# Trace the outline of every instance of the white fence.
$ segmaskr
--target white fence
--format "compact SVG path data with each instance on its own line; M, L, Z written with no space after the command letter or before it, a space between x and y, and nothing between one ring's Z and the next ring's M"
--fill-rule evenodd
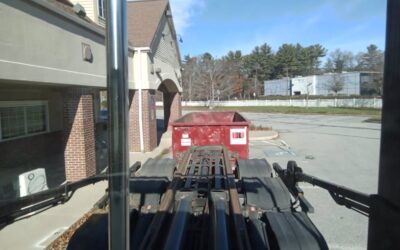
M252 106L282 106L305 107L340 107L363 108L371 108L382 109L382 99L376 98L357 98L339 99L333 98L331 99L311 99L307 101L306 99L298 99L276 100L245 100L223 101L215 101L214 104L216 106L233 107ZM195 107L208 106L210 102L204 101L192 101L190 102L182 101L182 106ZM156 105L158 106L162 106L162 102L157 102Z

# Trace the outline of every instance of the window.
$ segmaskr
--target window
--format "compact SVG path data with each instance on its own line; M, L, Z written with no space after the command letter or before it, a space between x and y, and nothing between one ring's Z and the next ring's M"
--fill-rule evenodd
M41 101L36 101L32 102L8 102L0 103L0 141L30 135L46 132L48 131L48 109L47 102Z
M1 131L2 138L0 139L6 139L20 136L25 134L25 114L24 107L9 107L5 108L0 108L1 126L2 130Z
M105 18L105 9L104 0L98 0L98 13L99 17L104 18Z

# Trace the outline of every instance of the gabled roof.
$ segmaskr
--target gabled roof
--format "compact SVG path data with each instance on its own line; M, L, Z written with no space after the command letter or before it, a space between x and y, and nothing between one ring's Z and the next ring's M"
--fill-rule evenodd
M159 24L168 4L168 0L139 0L135 1L127 1L127 19L128 39L130 43L135 47L150 47L153 40L157 31Z

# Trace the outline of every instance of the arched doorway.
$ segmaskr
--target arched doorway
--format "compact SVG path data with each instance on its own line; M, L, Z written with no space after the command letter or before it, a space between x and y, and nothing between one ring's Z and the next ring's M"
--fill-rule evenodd
M181 95L174 81L168 79L155 86L157 88L137 90L139 89L131 89L129 92L129 142L130 152L147 152L151 151L158 146L162 135L168 128L170 122L177 119L181 116ZM163 121L158 120L156 107L156 93L157 91L162 94L163 104ZM162 122L162 126L158 127L158 122Z
M178 89L177 85L171 80L169 79L165 79L167 80L162 81L157 90L162 93L163 105L163 111L164 116L163 127L163 132L167 131L170 127L170 123L177 119L181 117L182 113L181 102L181 94Z

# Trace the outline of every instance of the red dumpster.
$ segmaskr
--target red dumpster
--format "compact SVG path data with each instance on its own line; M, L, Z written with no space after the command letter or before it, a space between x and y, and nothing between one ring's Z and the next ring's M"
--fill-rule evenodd
M247 159L249 155L249 122L241 115L237 112L192 112L180 118L172 123L172 140L173 158L179 162L182 158L185 151L191 146L208 146L223 145L227 147L233 159Z

